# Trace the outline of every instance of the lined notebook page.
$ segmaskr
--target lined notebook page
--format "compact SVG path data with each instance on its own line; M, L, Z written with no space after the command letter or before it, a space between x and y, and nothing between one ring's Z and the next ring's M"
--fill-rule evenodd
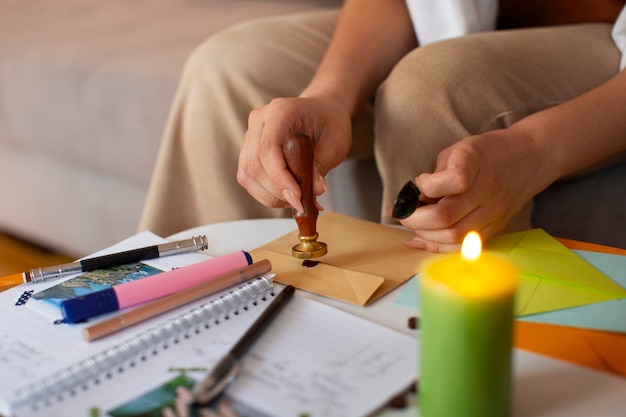
M415 338L307 298L296 296L246 358L242 376L230 390L229 395L270 415L280 417L290 417L302 415L321 416L365 416L382 406L397 393L407 388L417 378L417 342Z
M81 387L74 393L67 393L60 398L51 398L48 406L41 406L36 408L22 407L18 409L19 416L60 417L85 417L89 415L89 410L95 408L100 410L100 416L107 416L109 411L130 401L180 375L179 369L192 369L205 368L216 362L239 338L263 310L266 302L261 301L236 315L230 315L228 319L221 318L217 324L212 319L207 329L204 325L189 328L188 337L181 337L156 344L153 348L144 345L143 354L135 355L116 368L103 370L98 377L90 378L85 387ZM192 371L189 375L197 381L204 375L204 371ZM134 337L126 340L139 340Z
M397 332L301 296L296 296L284 309L251 350L244 360L244 371L229 391L230 396L268 415L279 417L295 416L307 413L313 416L365 416L386 403L393 395L407 387L417 376L417 346L414 338ZM112 377L103 376L91 382L86 390L64 397L61 401L51 400L51 406L35 411L24 409L20 416L86 416L89 409L97 407L103 417L109 411L172 379L180 373L170 368L191 370L187 374L198 381L204 375L204 371L192 371L198 368L209 367L217 361L250 325L267 303L260 302L256 306L206 329L201 328L198 334L191 330L189 338L171 344L154 356L149 353L145 362L138 358L133 366L124 366L124 371L110 370Z

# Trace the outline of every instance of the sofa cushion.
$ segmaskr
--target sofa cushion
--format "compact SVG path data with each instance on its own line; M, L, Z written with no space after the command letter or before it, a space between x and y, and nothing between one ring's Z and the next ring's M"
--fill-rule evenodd
M614 166L574 180L558 182L552 185L545 191L536 197L533 215L533 225L544 229L555 236L607 245L626 249L626 162Z

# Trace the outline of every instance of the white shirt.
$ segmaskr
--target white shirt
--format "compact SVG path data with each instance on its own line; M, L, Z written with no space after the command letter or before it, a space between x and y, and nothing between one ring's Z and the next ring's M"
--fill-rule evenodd
M424 45L441 40L457 37L476 32L494 30L496 26L498 0L406 0L407 5L413 24L416 35L420 45ZM625 5L613 27L612 35L615 43L622 53L620 69L624 69L626 65L626 7Z
M615 23L613 28L612 35L615 43L622 53L621 63L620 66L620 70L626 69L626 5L622 10Z

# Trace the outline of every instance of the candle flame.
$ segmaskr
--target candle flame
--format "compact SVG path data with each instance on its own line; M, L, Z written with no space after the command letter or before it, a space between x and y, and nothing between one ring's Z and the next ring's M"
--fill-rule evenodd
M469 260L476 260L480 255L482 248L482 244L480 236L477 232L471 230L466 236L462 244L461 250L461 254L464 259Z

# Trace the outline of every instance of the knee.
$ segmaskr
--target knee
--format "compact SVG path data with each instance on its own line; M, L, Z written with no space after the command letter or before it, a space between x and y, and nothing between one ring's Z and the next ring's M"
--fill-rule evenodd
M337 17L336 9L290 15L283 15L249 21L237 24L214 35L198 47L189 58L184 72L201 77L209 77L227 82L237 81L237 91L256 90L270 97L283 96L298 94L311 77L325 50Z
M423 127L439 123L447 122L453 118L462 130L458 134L472 134L497 127L490 122L501 109L497 101L498 92L496 79L503 77L499 73L503 67L503 56L482 42L480 36L469 36L444 41L417 48L401 60L394 68L377 92L376 103L376 116L383 120L391 120L386 124L390 126L406 123L410 125Z
M263 62L261 53L265 48L264 44L266 25L261 22L246 22L226 29L211 36L193 50L187 59L183 71L183 77L194 82L208 82L219 84L246 76L250 68L258 68Z

